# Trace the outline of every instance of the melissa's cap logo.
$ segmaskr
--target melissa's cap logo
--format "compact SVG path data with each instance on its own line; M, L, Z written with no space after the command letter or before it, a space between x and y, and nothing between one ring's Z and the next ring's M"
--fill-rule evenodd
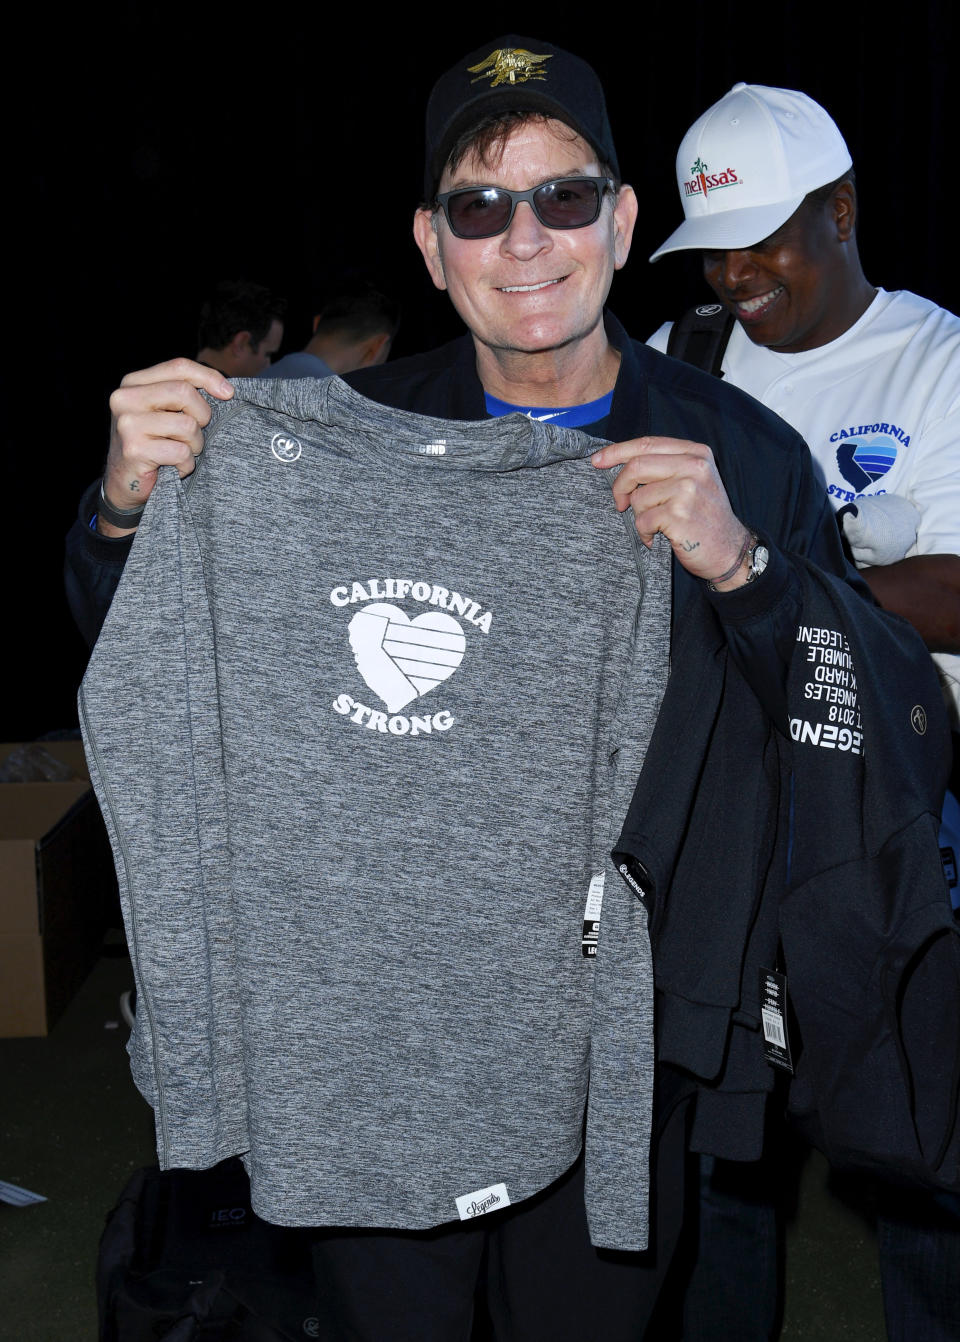
M698 157L690 167L690 180L683 182L683 189L686 196L701 195L705 198L711 191L725 187L737 186L741 183L735 170L729 167L720 173L710 173L708 164Z

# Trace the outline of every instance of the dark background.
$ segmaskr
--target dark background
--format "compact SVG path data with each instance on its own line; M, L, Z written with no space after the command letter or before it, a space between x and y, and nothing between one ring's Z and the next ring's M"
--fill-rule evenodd
M957 132L954 6L935 0L898 7L895 18L882 18L873 5L688 3L609 7L550 8L404 7L381 21L356 8L355 17L331 17L319 6L273 4L249 11L226 5L171 9L112 1L68 19L37 11L8 50L12 95L6 119L8 200L8 323L14 350L8 357L4 598L8 674L0 740L23 739L76 724L74 697L86 654L61 597L62 547L80 492L101 469L108 427L107 396L124 372L182 353L194 355L197 308L214 280L242 275L276 286L291 302L284 352L306 343L311 290L361 265L397 293L405 308L397 356L436 345L461 329L449 302L431 287L409 231L422 180L422 116L434 77L465 53L509 30L541 37L584 55L604 78L622 172L639 193L640 213L631 262L616 279L610 305L638 339L705 293L692 255L645 261L682 218L674 177L675 150L690 122L738 80L801 88L828 107L847 139L858 172L862 252L868 279L889 289L909 288L957 310Z

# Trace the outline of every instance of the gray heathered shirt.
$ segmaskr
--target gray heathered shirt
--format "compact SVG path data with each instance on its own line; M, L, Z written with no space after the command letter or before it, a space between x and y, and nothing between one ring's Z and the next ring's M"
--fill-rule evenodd
M518 1202L550 1184L580 1152L588 1082L587 1203L593 1243L622 1249L645 1246L649 1115L652 1092L652 987L645 910L614 873L608 856L631 797L668 673L671 558L666 543L647 553L612 504L609 477L585 460L597 440L518 416L476 423L447 422L380 407L337 380L237 382L234 401L216 406L196 472L185 481L162 468L79 696L90 768L113 842L139 998L130 1050L135 1081L156 1112L160 1165L200 1167L243 1153L257 1213L278 1224L424 1228ZM594 910L604 872L607 877L597 956Z

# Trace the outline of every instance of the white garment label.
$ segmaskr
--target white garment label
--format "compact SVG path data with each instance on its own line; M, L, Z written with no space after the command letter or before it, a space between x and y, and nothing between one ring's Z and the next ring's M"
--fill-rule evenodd
M501 1183L458 1197L455 1201L461 1221L466 1221L510 1205L510 1200L505 1183Z
M601 913L605 879L605 872L601 871L593 876L589 885L585 912L584 917L590 920L599 920Z
M605 878L605 871L593 875L589 885L583 923L582 942L582 953L585 958L595 957L597 953L601 912Z

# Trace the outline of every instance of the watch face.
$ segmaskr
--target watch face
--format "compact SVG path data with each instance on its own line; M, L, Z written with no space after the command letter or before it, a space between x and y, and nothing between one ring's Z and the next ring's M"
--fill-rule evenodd
M756 580L765 570L769 561L769 549L758 541L749 552L750 562L745 582L750 583Z

